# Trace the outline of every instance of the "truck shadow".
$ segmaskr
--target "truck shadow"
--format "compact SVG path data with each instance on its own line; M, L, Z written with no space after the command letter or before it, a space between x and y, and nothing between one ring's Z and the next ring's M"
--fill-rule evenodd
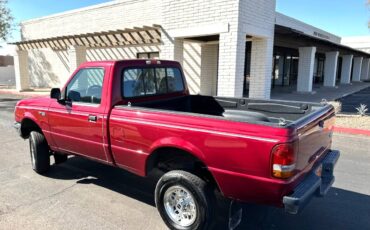
M367 229L370 225L370 196L333 187L325 198L314 198L310 204L298 215L292 215L285 213L282 209L278 208L260 205L241 204L243 212L241 223L236 229L298 229L302 230L321 229ZM79 184L92 184L106 188L150 205L155 206L153 195L156 183L160 176L160 172L155 172L146 178L139 177L123 170L91 161L80 157L72 157L66 163L59 165L54 165L46 176L57 179L70 180L75 180ZM217 206L218 214L215 220L215 229L228 229L228 225L229 201L219 198Z

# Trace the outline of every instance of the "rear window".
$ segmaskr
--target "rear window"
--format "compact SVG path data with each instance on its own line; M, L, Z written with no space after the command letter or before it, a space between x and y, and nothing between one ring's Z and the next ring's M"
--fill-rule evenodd
M176 92L180 92L184 90L184 85L182 76L181 71L177 68L130 68L123 71L122 89L123 95L125 98L145 96L156 95Z

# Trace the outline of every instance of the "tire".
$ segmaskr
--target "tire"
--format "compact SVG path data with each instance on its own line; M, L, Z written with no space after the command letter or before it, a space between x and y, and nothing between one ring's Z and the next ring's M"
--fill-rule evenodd
M155 200L156 206L165 224L171 229L190 230L209 229L213 214L213 195L212 191L208 186L206 182L197 176L188 172L179 170L174 170L163 175L158 182L155 191Z
M30 144L30 151L31 161L32 167L35 172L39 174L43 174L47 172L49 170L50 166L50 158L49 147L44 136L40 133L36 131L32 131L30 134L29 140Z
M55 164L60 164L66 162L68 158L68 156L63 154L54 153L54 156Z

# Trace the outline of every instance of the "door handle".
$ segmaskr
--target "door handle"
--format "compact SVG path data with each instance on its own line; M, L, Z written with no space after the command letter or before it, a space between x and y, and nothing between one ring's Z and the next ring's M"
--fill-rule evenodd
M89 115L88 117L88 121L91 122L97 122L98 119L96 115Z

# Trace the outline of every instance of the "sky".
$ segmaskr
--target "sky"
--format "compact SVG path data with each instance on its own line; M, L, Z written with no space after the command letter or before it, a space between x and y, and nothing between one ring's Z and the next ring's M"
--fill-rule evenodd
M350 36L369 35L370 31L367 26L368 19L370 21L370 8L366 6L366 0L277 0L277 11L305 22L340 36ZM74 9L106 2L110 0L31 0L9 0L9 6L15 18L15 23L19 24L22 21ZM16 41L20 40L19 27L17 27L10 41Z
M367 24L370 19L370 6L366 6L366 0L277 0L277 11L315 26L342 37L353 36L370 35L370 31Z
M40 17L47 16L52 14L59 13L64 11L76 9L101 3L109 2L109 0L49 0L8 0L8 6L12 12L15 19L15 23L18 24L22 21ZM20 38L19 27L16 27L11 40L17 41L21 39Z

